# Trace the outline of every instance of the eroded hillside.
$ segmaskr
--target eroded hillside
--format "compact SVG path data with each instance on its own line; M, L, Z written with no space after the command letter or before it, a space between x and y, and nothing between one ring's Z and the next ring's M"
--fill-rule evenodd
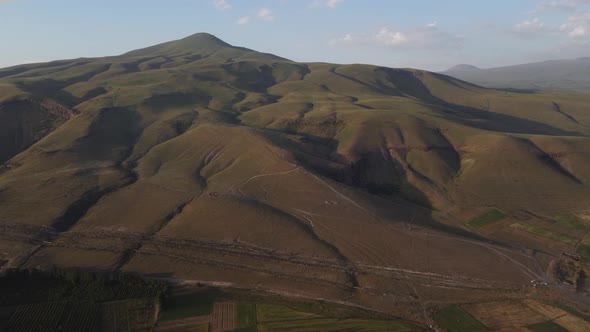
M343 301L423 322L427 309L442 298L449 302L523 296L531 279L547 280L550 262L564 251L575 252L584 245L590 202L590 97L571 93L522 94L481 88L446 76L418 70L319 63L301 63L229 45L210 35L200 34L115 57L64 61L0 69L0 116L11 131L2 131L0 158L7 159L0 174L0 208L1 246L6 266L43 267L53 265L98 269L119 269L172 278L227 282L243 287ZM505 216L498 223L480 229L465 222L490 209L500 209ZM578 224L559 225L559 213L573 214ZM531 227L546 229L573 240L538 235Z

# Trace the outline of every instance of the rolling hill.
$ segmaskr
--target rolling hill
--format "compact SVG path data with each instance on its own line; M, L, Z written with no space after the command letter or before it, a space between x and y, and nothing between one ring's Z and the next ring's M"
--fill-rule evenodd
M502 67L495 68L483 69L469 65L457 65L442 73L447 75L479 85L492 88L538 89L560 89L581 90L586 91L590 89L590 59L589 57L567 60L555 60Z
M323 300L374 310L424 325L432 323L431 312L446 303L534 297L538 292L529 281L540 280L552 283L544 292L579 303L574 287L564 287L553 272L564 251L590 258L590 244L585 243L590 226L590 96L573 92L519 93L488 89L441 74L421 70L321 63L302 63L232 45L204 33L112 57L75 59L0 69L0 162L0 262L6 267L49 268L54 265L94 270L122 270L165 279L209 283L283 295Z

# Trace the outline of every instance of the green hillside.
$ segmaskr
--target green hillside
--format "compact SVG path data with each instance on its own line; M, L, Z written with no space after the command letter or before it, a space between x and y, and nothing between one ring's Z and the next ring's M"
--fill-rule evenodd
M441 298L447 303L503 298L528 291L531 280L548 280L554 260L565 252L575 253L585 236L586 227L564 227L556 216L569 215L583 226L590 222L590 95L571 92L521 93L487 89L445 75L412 69L397 69L374 66L302 63L230 45L206 33L112 57L68 60L0 69L0 254L3 267L65 267L98 270L125 270L164 278L216 282L238 287L342 302L424 323L424 316ZM494 209L503 216L475 227L467 223Z

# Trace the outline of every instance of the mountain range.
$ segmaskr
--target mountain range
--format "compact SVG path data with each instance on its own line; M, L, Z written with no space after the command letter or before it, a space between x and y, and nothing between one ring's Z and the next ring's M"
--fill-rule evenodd
M544 296L584 303L574 286L563 286L563 282L580 283L580 257L590 257L590 244L586 236L590 229L590 95L571 91L513 91L490 89L446 75L421 70L323 63L301 63L225 43L212 35L202 33L112 57L76 59L0 68L0 262L3 267L48 268L58 266L83 269L136 272L146 276L198 282L340 303L403 318L425 327L432 321L431 313L443 304ZM564 275L554 272L565 252L574 257L578 270ZM531 287L531 279L550 283L544 291ZM483 71L461 67L459 72Z
M493 68L483 69L470 65L457 65L441 73L463 80L486 87L495 88L532 89L540 90L541 89L575 90L588 91L590 88L590 57L583 57L583 58L563 60L555 60L540 62Z

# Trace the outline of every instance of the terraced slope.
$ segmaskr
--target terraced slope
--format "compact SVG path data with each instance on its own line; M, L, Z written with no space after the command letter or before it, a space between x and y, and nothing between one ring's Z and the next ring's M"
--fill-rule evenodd
M5 123L16 128L28 124L27 144L17 144L3 152L7 159L0 173L0 249L7 266L46 267L54 265L94 269L121 269L164 278L211 282L285 294L332 300L382 311L423 323L429 321L428 309L438 301L455 302L521 296L532 278L545 280L550 261L564 251L575 251L577 247L526 234L518 227L508 227L517 221L552 223L551 215L565 210L584 221L590 215L590 127L589 96L567 93L522 94L486 89L445 76L419 70L319 63L299 63L227 44L208 34L198 35L109 58L80 59L0 69L1 110L22 117ZM478 234L463 224L492 206L508 216L494 232L484 229ZM0 135L4 147L20 135ZM574 230L570 235L581 241L586 234ZM24 121L33 114L38 121ZM524 246L542 251L524 251ZM44 118L53 115L50 125Z

